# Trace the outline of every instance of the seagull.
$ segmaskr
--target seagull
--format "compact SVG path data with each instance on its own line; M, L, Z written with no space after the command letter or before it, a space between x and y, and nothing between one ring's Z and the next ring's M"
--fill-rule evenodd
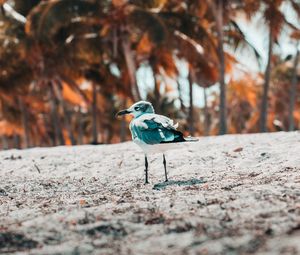
M134 116L129 126L131 133L133 142L140 146L143 151L145 155L145 184L149 184L148 177L148 162L147 155L151 153L163 152L163 161L165 177L165 182L169 182L168 181L165 152L170 149L174 149L178 146L173 146L179 143L186 142L191 142L198 141L198 139L193 137L184 137L182 133L177 130L178 124L174 124L174 121L167 117L162 115L156 114L153 107L151 103L146 101L139 101L127 109L119 111L116 116L120 116L128 114Z

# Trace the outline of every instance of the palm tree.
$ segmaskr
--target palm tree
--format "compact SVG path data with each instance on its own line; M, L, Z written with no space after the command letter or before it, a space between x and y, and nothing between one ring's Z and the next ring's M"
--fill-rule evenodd
M246 16L250 18L255 13L259 10L260 6L256 1L251 1L247 2L230 0L216 0L212 1L207 1L207 3L210 7L211 12L213 17L210 18L215 20L215 26L217 42L217 52L219 63L219 75L220 93L219 116L219 134L227 134L227 102L225 78L226 65L230 62L226 58L227 53L224 50L224 46L225 44L229 46L235 50L239 47L246 47L250 48L253 52L258 61L260 61L260 56L255 48L247 39L245 35L240 28L238 24L235 20L236 13L243 12Z
M59 101L61 106L62 106L62 110L64 117L64 126L66 129L70 140L72 145L74 145L76 144L76 140L74 136L74 133L72 129L72 122L71 113L68 108L63 96L62 91L62 84L61 80L57 79L53 82L55 82L54 87L55 94Z
M289 119L289 131L293 131L295 127L294 124L294 112L296 95L297 89L298 79L297 75L297 71L299 60L299 43L297 43L296 48L296 55L295 55L293 67L292 72L292 78L289 98L290 96L289 107L288 117Z
M285 1L281 0L272 1L264 0L264 3L266 7L264 13L264 18L268 26L269 30L268 58L267 65L265 71L265 80L263 88L263 94L261 104L260 127L260 132L267 132L268 103L268 96L271 79L270 79L272 68L273 45L277 40L284 25L288 25L290 27L294 30L298 30L294 25L287 21L285 16L280 9L281 5ZM299 4L292 0L290 0L295 11L300 15L299 8Z
M27 148L31 147L30 138L29 126L28 115L27 107L24 102L20 95L18 99L20 110L21 110L22 124L24 132L25 147Z
M274 39L273 36L272 29L270 29L269 36L268 55L268 60L267 65L265 71L265 80L263 88L263 94L261 103L261 107L260 126L260 131L262 132L266 132L267 130L267 121L268 101L268 94L270 83L271 70L271 66L273 47L273 43Z
M207 6L205 2L194 3L188 6L185 12L175 13L169 10L176 7L171 4L168 6L170 9L163 9L160 14L160 16L166 24L168 29L167 44L169 48L173 49L174 54L176 57L185 61L189 67L189 73L187 78L189 86L189 110L188 112L189 130L192 135L195 131L195 126L193 93L193 84L197 84L201 86L207 86L215 84L218 74L214 71L214 67L218 64L216 45L214 35L204 26L211 22L209 15L207 17L205 10ZM198 11L200 7L203 11L201 15ZM181 107L184 107L181 99ZM177 81L179 87L180 85Z
M98 144L98 120L97 99L97 87L95 83L93 81L92 86L92 122L92 142L90 143L94 144Z
M223 8L224 8L222 0L217 0L216 9L216 25L217 29L218 47L219 66L220 82L220 127L219 134L223 135L227 133L226 112L227 112L226 99L225 77L225 57L223 45L224 44L223 25L224 27L223 20Z
M29 116L29 112L25 106L25 97L28 92L30 84L34 77L32 69L27 65L25 53L26 51L26 42L25 40L26 36L24 30L24 23L25 17L14 9L8 4L4 2L4 13L0 14L1 26L1 31L0 44L1 42L0 54L1 58L0 63L1 70L0 79L0 96L7 104L12 98L17 97L17 104L14 105L15 110L20 118L20 126L22 126L25 146L30 147ZM16 141L20 144L19 134L15 134ZM4 108L3 111L9 108Z
M32 38L32 43L34 52L30 51L31 64L33 65L39 79L50 80L53 85L64 81L73 88L86 100L86 96L82 93L74 80L84 77L90 72L92 66L100 63L102 51L102 44L97 32L101 29L98 17L101 11L99 4L89 1L71 1L67 0L65 1L42 2L33 9L28 17L27 32L30 38ZM92 81L93 86L92 115L93 122L92 143L98 143L97 138L98 134L97 125L97 85ZM70 113L65 104L63 98L59 96L65 117L65 125L68 131L72 144L76 143L70 125ZM52 116L55 117L55 121L59 122L59 117L53 115L58 112L54 106L57 105L53 103L53 109ZM73 23L74 18L78 20L75 27ZM52 92L51 96L56 96ZM56 126L61 125L57 122ZM45 33L45 29L49 32ZM62 136L56 132L61 138Z
M91 93L92 93L91 107L92 119L92 137L91 144L99 144L98 136L99 130L99 117L98 119L99 111L99 103L98 98L99 90L100 86L105 84L105 75L101 73L102 67L99 65L91 65L89 69L86 70L85 74L85 78L89 81L90 81L92 89Z
M141 99L140 91L139 90L136 79L136 72L137 70L136 63L132 49L132 45L128 37L128 32L123 30L122 47L127 67L127 70L129 75L131 86L133 88L133 96L135 101L140 101ZM127 27L126 31L128 29Z
M134 47L134 43L130 34L131 27L135 26L141 29L144 25L132 21L140 16L144 12L151 18L151 14L141 8L131 4L121 7L120 6L114 7L110 1L102 1L101 3L92 1L80 0L73 1L67 0L64 1L42 2L29 15L27 27L28 34L32 37L40 52L39 61L32 61L32 63L42 63L43 70L39 70L38 77L46 77L51 80L54 76L60 78L73 80L73 76L81 76L91 81L93 85L93 98L92 103L93 123L93 143L97 142L97 96L96 90L107 85L105 82L101 81L104 77L101 73L110 64L115 63L121 72L121 78L124 81L122 87L115 83L109 85L116 85L116 89L123 93L124 91L135 100L141 100L139 89L137 85L135 75L137 68L136 53ZM101 76L100 80L88 77L91 70ZM129 87L126 80L129 76ZM73 25L75 19L76 21L76 26ZM48 70L45 75L44 70ZM31 52L31 55L37 55ZM96 71L93 66L97 67Z
M193 136L195 131L194 122L194 104L193 95L194 95L193 91L193 87L195 78L194 76L193 69L191 68L189 68L188 80L189 82L189 100L190 98L189 107L189 118L188 116L189 122L189 131L192 136Z

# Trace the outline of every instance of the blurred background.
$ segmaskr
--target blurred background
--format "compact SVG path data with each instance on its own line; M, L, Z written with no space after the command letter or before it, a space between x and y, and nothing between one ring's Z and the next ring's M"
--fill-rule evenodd
M101 144L122 142L131 139L128 128L130 118L116 119L115 113L139 100L148 100L152 103L157 113L167 115L180 124L179 129L187 135L202 136L224 134L283 131L300 129L300 98L298 76L300 25L300 3L296 0L89 0L0 0L0 149L83 144Z

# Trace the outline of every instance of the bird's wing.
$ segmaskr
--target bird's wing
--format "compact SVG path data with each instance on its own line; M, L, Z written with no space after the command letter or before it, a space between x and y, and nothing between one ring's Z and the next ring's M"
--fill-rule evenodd
M176 142L185 141L181 132L177 131L176 129L178 125L174 125L174 121L162 115L152 114L145 114L139 118L135 119L131 126L131 130L133 135L133 139L138 139L148 144L156 144L161 143Z

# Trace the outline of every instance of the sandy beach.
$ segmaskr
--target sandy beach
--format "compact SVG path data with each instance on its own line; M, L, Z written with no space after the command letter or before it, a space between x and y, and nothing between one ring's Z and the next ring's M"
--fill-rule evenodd
M184 144L166 154L170 182L164 183L164 173L161 153L149 156L149 185L144 185L144 155L136 145L131 142L109 145L44 148L36 148L24 150L10 150L0 152L0 254L11 254L186 254L300 254L300 132L234 135L200 138L199 142Z

